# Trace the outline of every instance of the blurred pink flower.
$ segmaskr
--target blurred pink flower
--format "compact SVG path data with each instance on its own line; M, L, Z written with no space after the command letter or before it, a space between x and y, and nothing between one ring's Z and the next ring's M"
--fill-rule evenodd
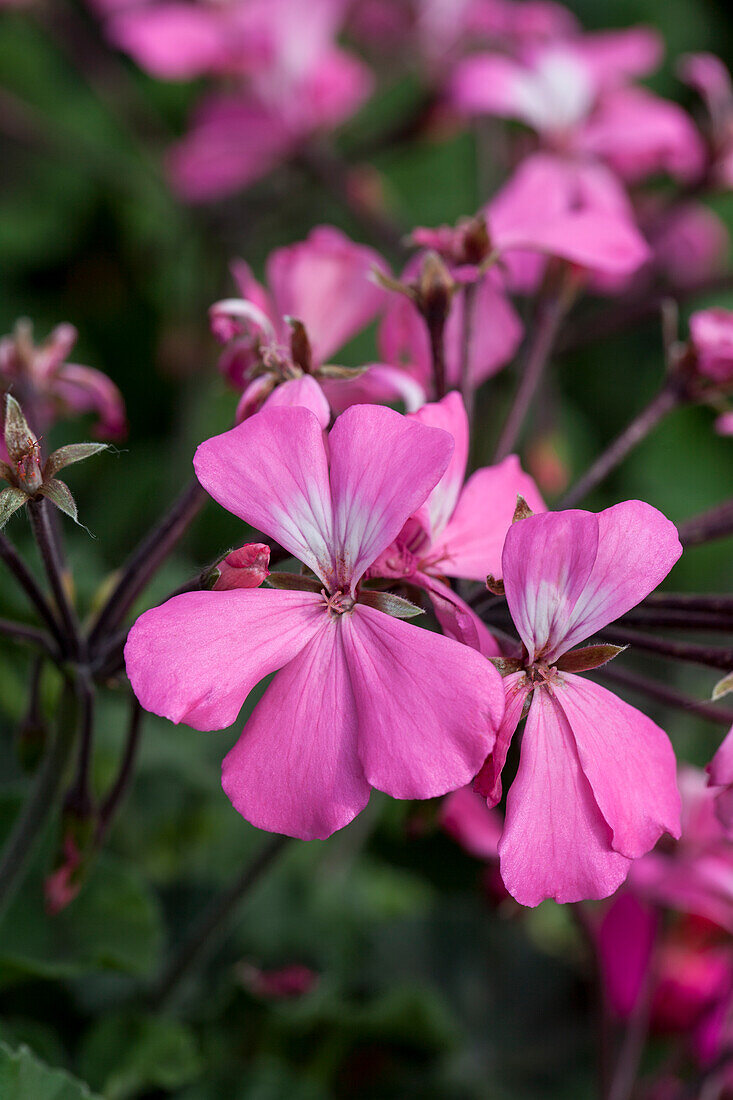
M679 76L696 90L704 102L708 112L708 136L710 144L711 162L709 173L710 181L724 188L733 188L733 83L729 72L722 60L713 54L700 53L688 55L682 58L679 67Z
M650 251L637 226L629 199L614 175L602 165L540 152L525 159L514 174L485 208L491 246L499 251L511 288L528 293L536 289L546 268L548 257L556 256L572 264L597 281L600 276L621 280L635 273L649 260Z
M716 813L719 820L733 840L733 726L726 736L706 769L709 776L709 785L714 788L718 788L715 801Z
M349 380L330 377L321 369L340 348L374 319L386 300L386 292L371 279L372 271L386 269L383 260L373 249L355 243L335 228L324 226L315 228L305 241L276 250L269 257L266 268L268 289L259 284L246 263L235 260L232 269L242 298L218 301L209 309L213 333L227 345L220 359L219 368L235 387L244 390L236 415L239 422L267 403L307 404L327 426L331 407L340 412L350 404L402 400L409 410L420 406L425 393L409 374L385 364L372 364L359 376ZM310 363L294 362L290 351L293 334L289 322L295 320L305 325ZM303 370L312 371L316 377L303 376Z
M77 339L77 330L70 324L59 324L41 345L34 345L31 323L19 322L13 334L0 338L0 387L11 391L24 406L37 432L42 432L60 417L95 414L93 434L102 439L118 439L125 436L127 428L124 403L119 390L107 376L98 370L66 361Z
M237 968L237 973L240 980L253 995L266 1000L292 1000L305 996L317 986L319 979L318 973L305 965L296 963L274 969L265 970L246 963L241 963Z
M494 750L477 779L477 788L495 805L501 796L501 775L511 738L529 702L518 773L508 793L505 826L499 848L502 879L510 893L522 904L533 906L549 896L561 902L609 896L627 876L631 864L651 848L663 832L679 835L680 800L676 785L674 752L665 733L643 714L603 688L574 674L597 666L610 655L571 649L634 606L661 582L682 552L675 527L655 509L641 501L627 501L598 514L574 511L531 516L514 523L508 530L502 556L502 573L509 609L524 647L518 670L505 676L506 710Z
M718 307L696 312L690 316L689 326L691 347L696 357L697 371L708 379L716 383L727 383L733 381L733 311Z
M348 823L366 804L372 786L399 798L430 798L468 783L491 746L504 708L500 678L489 662L471 648L383 613L383 595L359 587L366 572L427 497L448 466L454 443L449 435L381 407L355 406L339 417L326 442L318 419L305 408L270 408L199 447L194 463L199 481L216 500L245 522L269 534L316 575L300 580L303 590L244 589L183 594L144 614L130 630L125 656L132 688L146 709L202 730L232 725L250 691L262 678L279 669L223 764L222 786L237 810L257 827L309 839L327 836Z
M397 538L372 565L369 574L375 577L402 578L428 592L444 632L489 656L501 656L500 648L486 626L467 603L445 583L444 576L484 581L488 573L500 573L502 546L514 514L518 495L522 496L534 511L545 511L545 505L532 479L521 470L517 456L512 455L496 466L483 468L473 473L464 486L469 444L468 422L462 399L456 391L437 403L424 405L412 418L421 423L446 430L455 439L455 448L448 468L419 511L408 520Z
M548 148L567 154L580 154L601 160L628 181L635 182L655 172L665 171L686 182L698 177L706 164L703 143L689 116L678 106L628 82L633 78L646 75L657 67L663 48L658 34L646 27L579 36L526 51L522 61L497 53L476 54L462 61L456 67L448 87L448 100L461 114L491 114L520 120L534 129Z

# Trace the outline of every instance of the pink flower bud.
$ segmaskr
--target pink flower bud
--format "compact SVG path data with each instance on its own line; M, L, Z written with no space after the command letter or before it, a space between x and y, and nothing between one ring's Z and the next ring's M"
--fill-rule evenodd
M229 553L216 567L219 575L213 586L214 590L222 591L240 588L254 588L260 586L269 575L270 549L268 545L255 543L245 545Z
M689 326L692 347L697 357L697 368L700 373L715 382L722 383L733 381L733 311L717 308L695 312L691 317Z
M46 877L43 887L46 912L53 917L60 912L75 899L79 892L82 881L81 869L82 859L80 851L73 837L68 833L64 838L62 852L62 861L52 873Z

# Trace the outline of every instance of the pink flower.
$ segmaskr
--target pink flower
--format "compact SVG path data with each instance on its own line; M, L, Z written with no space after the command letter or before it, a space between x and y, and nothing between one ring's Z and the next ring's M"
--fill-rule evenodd
M501 836L503 824L501 816L497 810L487 807L486 801L468 785L447 795L442 801L440 813L440 822L445 831L455 839L468 853L480 859L491 861L498 861L498 846Z
M690 54L682 58L679 67L679 77L696 90L704 102L708 112L708 135L712 160L709 171L711 180L726 188L733 187L733 86L729 72L722 60L712 54Z
M93 432L98 438L119 439L125 435L127 427L123 398L114 383L100 371L65 361L77 339L77 330L70 324L59 324L41 345L34 345L32 328L28 322L18 322L13 335L0 338L0 385L11 389L29 411L33 409L34 425L40 433L60 417L80 415L88 413L97 414Z
M724 739L707 768L710 787L720 788L716 793L715 807L718 819L728 833L733 837L733 726Z
M514 523L508 531L502 555L503 578L509 609L524 647L517 671L505 676L506 710L495 748L477 780L477 788L495 805L501 794L501 774L512 735L529 703L518 772L508 794L505 827L499 848L502 878L509 892L522 904L533 906L549 896L563 902L608 896L625 880L632 862L650 849L664 831L679 835L680 800L675 781L675 756L666 734L642 713L599 686L575 674L609 659L593 650L571 653L572 647L633 607L660 583L682 552L675 528L655 508L638 501L628 501L597 514L575 511L532 516Z
M226 72L239 66L245 75L240 88L212 93L195 111L190 132L170 151L169 170L174 184L184 198L194 202L209 201L246 185L270 171L281 159L293 155L304 141L320 130L336 127L356 111L372 91L372 77L363 63L334 44L344 13L343 0L312 0L304 20L300 0L255 0L247 4L223 5L221 11L207 14L206 32L193 32L186 21L186 52L171 48L173 43L158 26L151 42L144 27L154 16L132 12L119 17L127 25L141 19L144 31L134 41L144 45L147 59L153 54L170 67L192 71L209 67Z
M259 284L244 261L236 261L232 268L242 298L215 302L210 311L212 330L227 346L220 360L220 369L235 387L245 389L236 416L240 421L268 402L306 404L329 424L329 402L338 412L352 403L403 400L408 408L417 408L425 398L421 387L403 371L377 363L353 380L337 380L320 371L334 353L373 320L385 302L385 292L370 278L374 269L383 270L385 265L376 251L353 242L338 230L324 225L313 230L305 241L272 252L266 265L268 289ZM308 338L310 361L297 363L285 349L291 345L292 331L287 319L302 321ZM312 393L305 403L300 392L291 400L287 391L302 390L305 382ZM275 351L269 358L270 369L262 373L264 351ZM303 378L303 370L312 371L319 379ZM257 376L249 380L255 367Z
M733 312L718 307L692 313L689 324L691 346L696 356L696 363L698 372L715 383L725 383L733 381Z
M525 159L515 173L485 208L491 246L500 252L510 287L525 292L535 291L545 270L548 256L558 257L596 277L600 276L624 279L638 271L650 258L650 250L637 227L633 211L627 195L612 173L601 165L547 154L536 154Z
M540 134L546 146L564 153L579 153L599 158L629 181L636 181L655 171L665 170L686 181L697 177L704 167L704 146L690 118L680 107L628 83L630 78L649 74L658 64L662 48L657 34L646 28L631 29L578 37L529 51L522 62L500 54L477 54L458 63L448 90L449 101L462 113L495 115L522 120Z
M702 917L733 933L733 843L716 812L717 790L706 786L704 773L692 767L681 767L678 778L682 799L682 832L680 842L667 850L657 849L635 863L629 880L630 884L639 895L658 904Z
M511 455L498 465L479 469L464 483L468 455L469 435L468 422L462 399L457 392L451 392L440 402L423 406L412 418L423 424L447 430L455 439L455 448L449 466L420 511L407 522L397 538L374 563L369 573L373 576L400 578L427 591L445 633L479 650L487 656L500 656L501 650L485 625L468 604L445 584L444 576L484 581L488 573L499 574L501 567L501 554L505 536L511 524L519 494L535 511L545 511L545 505L532 479L520 469L518 457Z
M500 680L488 661L466 646L383 613L384 596L360 586L365 573L427 497L448 466L453 447L451 436L380 407L354 406L338 419L326 442L318 419L305 408L270 408L199 447L194 463L199 480L214 498L245 522L268 533L316 575L299 581L304 590L244 589L183 594L144 614L131 629L126 648L127 671L137 697L146 709L203 730L232 725L250 691L262 678L279 669L223 764L222 786L237 810L257 827L308 839L325 837L348 823L366 804L372 786L400 798L430 798L468 783L491 746L504 707Z

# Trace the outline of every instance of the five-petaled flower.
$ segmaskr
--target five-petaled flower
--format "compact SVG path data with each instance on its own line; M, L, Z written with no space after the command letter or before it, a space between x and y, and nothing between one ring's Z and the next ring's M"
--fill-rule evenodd
M243 589L186 593L143 615L132 628L126 647L127 670L137 698L148 710L201 729L218 729L233 724L249 692L262 678L279 669L223 764L223 787L237 810L258 827L307 839L326 837L349 822L366 805L372 786L398 798L430 798L466 784L476 773L493 744L503 711L503 691L498 673L481 654L453 640L404 622L378 609L384 594L363 588L362 577L424 501L447 468L454 445L450 435L380 407L353 406L337 420L326 441L316 415L304 408L269 408L199 447L194 462L199 481L222 506L272 537L311 570L315 579L299 578L303 590Z
M522 656L505 667L506 711L494 751L477 779L477 787L493 805L501 795L501 776L511 738L529 701L518 772L507 796L505 827L499 847L502 881L520 903L533 906L549 896L563 902L608 896L624 881L632 861L650 850L664 831L680 836L680 799L676 784L674 752L665 733L652 720L605 689L575 674L599 665L613 654L607 646L571 649L632 608L662 581L682 553L675 527L654 508L640 501L627 501L597 514L575 510L531 516L515 523L508 532L502 555L503 579L509 609L523 644Z

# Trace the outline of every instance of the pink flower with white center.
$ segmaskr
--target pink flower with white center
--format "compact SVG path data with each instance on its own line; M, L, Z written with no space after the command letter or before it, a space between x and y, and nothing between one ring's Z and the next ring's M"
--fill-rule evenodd
M719 307L696 312L690 316L689 326L691 347L695 355L698 372L712 382L724 384L733 381L733 312Z
M308 839L326 837L352 820L366 806L372 786L399 798L429 798L466 784L492 746L503 711L503 691L497 672L477 651L377 610L391 598L361 587L365 572L396 536L444 473L454 447L450 436L381 407L354 406L338 418L326 441L317 418L305 408L270 408L199 447L194 464L200 482L217 501L245 522L269 534L316 575L297 579L304 590L243 589L183 594L144 614L133 626L126 647L127 671L136 695L146 709L203 730L231 726L251 689L264 677L279 670L252 713L241 736L223 762L222 786L237 810L257 827Z
M649 594L667 574L682 552L675 527L655 509L641 501L626 501L598 514L574 511L531 516L511 525L502 553L502 573L509 609L523 644L523 655L505 678L506 708L494 751L477 779L477 788L495 805L501 795L501 774L511 739L527 703L529 707L517 775L508 793L505 828L499 848L502 878L510 893L522 904L533 906L549 896L561 902L608 896L626 879L632 861L650 850L664 831L679 836L680 800L676 785L674 752L665 733L643 714L603 688L575 674L596 666L613 655L604 647L572 652L572 647L623 614Z
M613 174L601 164L543 153L527 157L484 210L491 246L500 253L510 288L523 292L535 291L546 269L548 257L558 257L583 272L596 285L600 278L621 282L636 273L651 257L650 249L638 228L632 206L624 189Z
M311 0L304 20L301 0L252 0L239 7L246 31L232 35L219 27L214 38L221 39L224 56L217 67L227 72L231 67L230 51L238 41L245 40L242 87L210 94L195 111L190 131L171 149L168 165L173 184L184 198L192 202L209 201L245 186L270 171L279 161L296 153L304 141L320 130L335 128L358 110L372 90L372 75L363 63L334 44L345 13L343 0ZM193 36L193 61L199 64L199 50L206 54L201 38ZM180 55L173 51L173 64L181 65ZM135 12L119 17L123 20L135 20ZM164 41L163 53L170 52Z
M234 386L244 391L236 416L240 421L268 402L306 404L329 425L329 402L337 412L355 403L403 400L408 409L417 408L424 400L424 391L407 373L383 364L373 364L352 381L328 377L337 372L322 369L330 357L377 316L387 296L371 277L373 270L384 270L384 261L373 249L355 243L334 227L322 226L313 230L305 241L274 251L267 260L266 273L269 290L259 284L244 261L235 261L232 270L242 298L218 301L209 309L213 333L227 345L220 359L219 368ZM289 318L304 324L309 346L296 355L282 354L292 344L293 336ZM270 369L263 370L263 353L270 349L280 353L269 357ZM310 401L303 401L303 386L310 390Z
M646 75L657 67L661 53L660 37L646 27L577 37L528 51L522 61L499 54L477 54L458 63L447 91L451 105L464 114L487 114L522 120L540 135L546 147L562 152L588 155L601 160L627 180L635 182L661 169L687 182L700 174L705 164L704 145L689 116L678 105L657 97L644 88L628 86L630 78Z
M501 656L501 650L489 630L468 604L444 582L445 576L485 582L487 575L500 573L502 548L515 511L518 496L522 496L534 511L545 512L545 505L532 478L522 471L517 456L511 455L498 465L477 470L464 485L469 443L468 421L461 396L455 391L437 403L426 405L410 417L423 424L448 431L455 439L455 448L448 468L418 513L409 519L397 538L371 567L370 575L402 579L428 592L438 619L445 633L489 656Z
M121 439L126 433L127 427L124 402L120 391L106 375L95 369L66 361L77 339L77 331L72 324L59 324L40 345L34 345L32 327L29 322L21 321L16 326L13 334L0 338L0 386L11 388L14 394L32 414L36 431L42 432L60 417L82 415L90 412L96 416L92 434L102 439Z

